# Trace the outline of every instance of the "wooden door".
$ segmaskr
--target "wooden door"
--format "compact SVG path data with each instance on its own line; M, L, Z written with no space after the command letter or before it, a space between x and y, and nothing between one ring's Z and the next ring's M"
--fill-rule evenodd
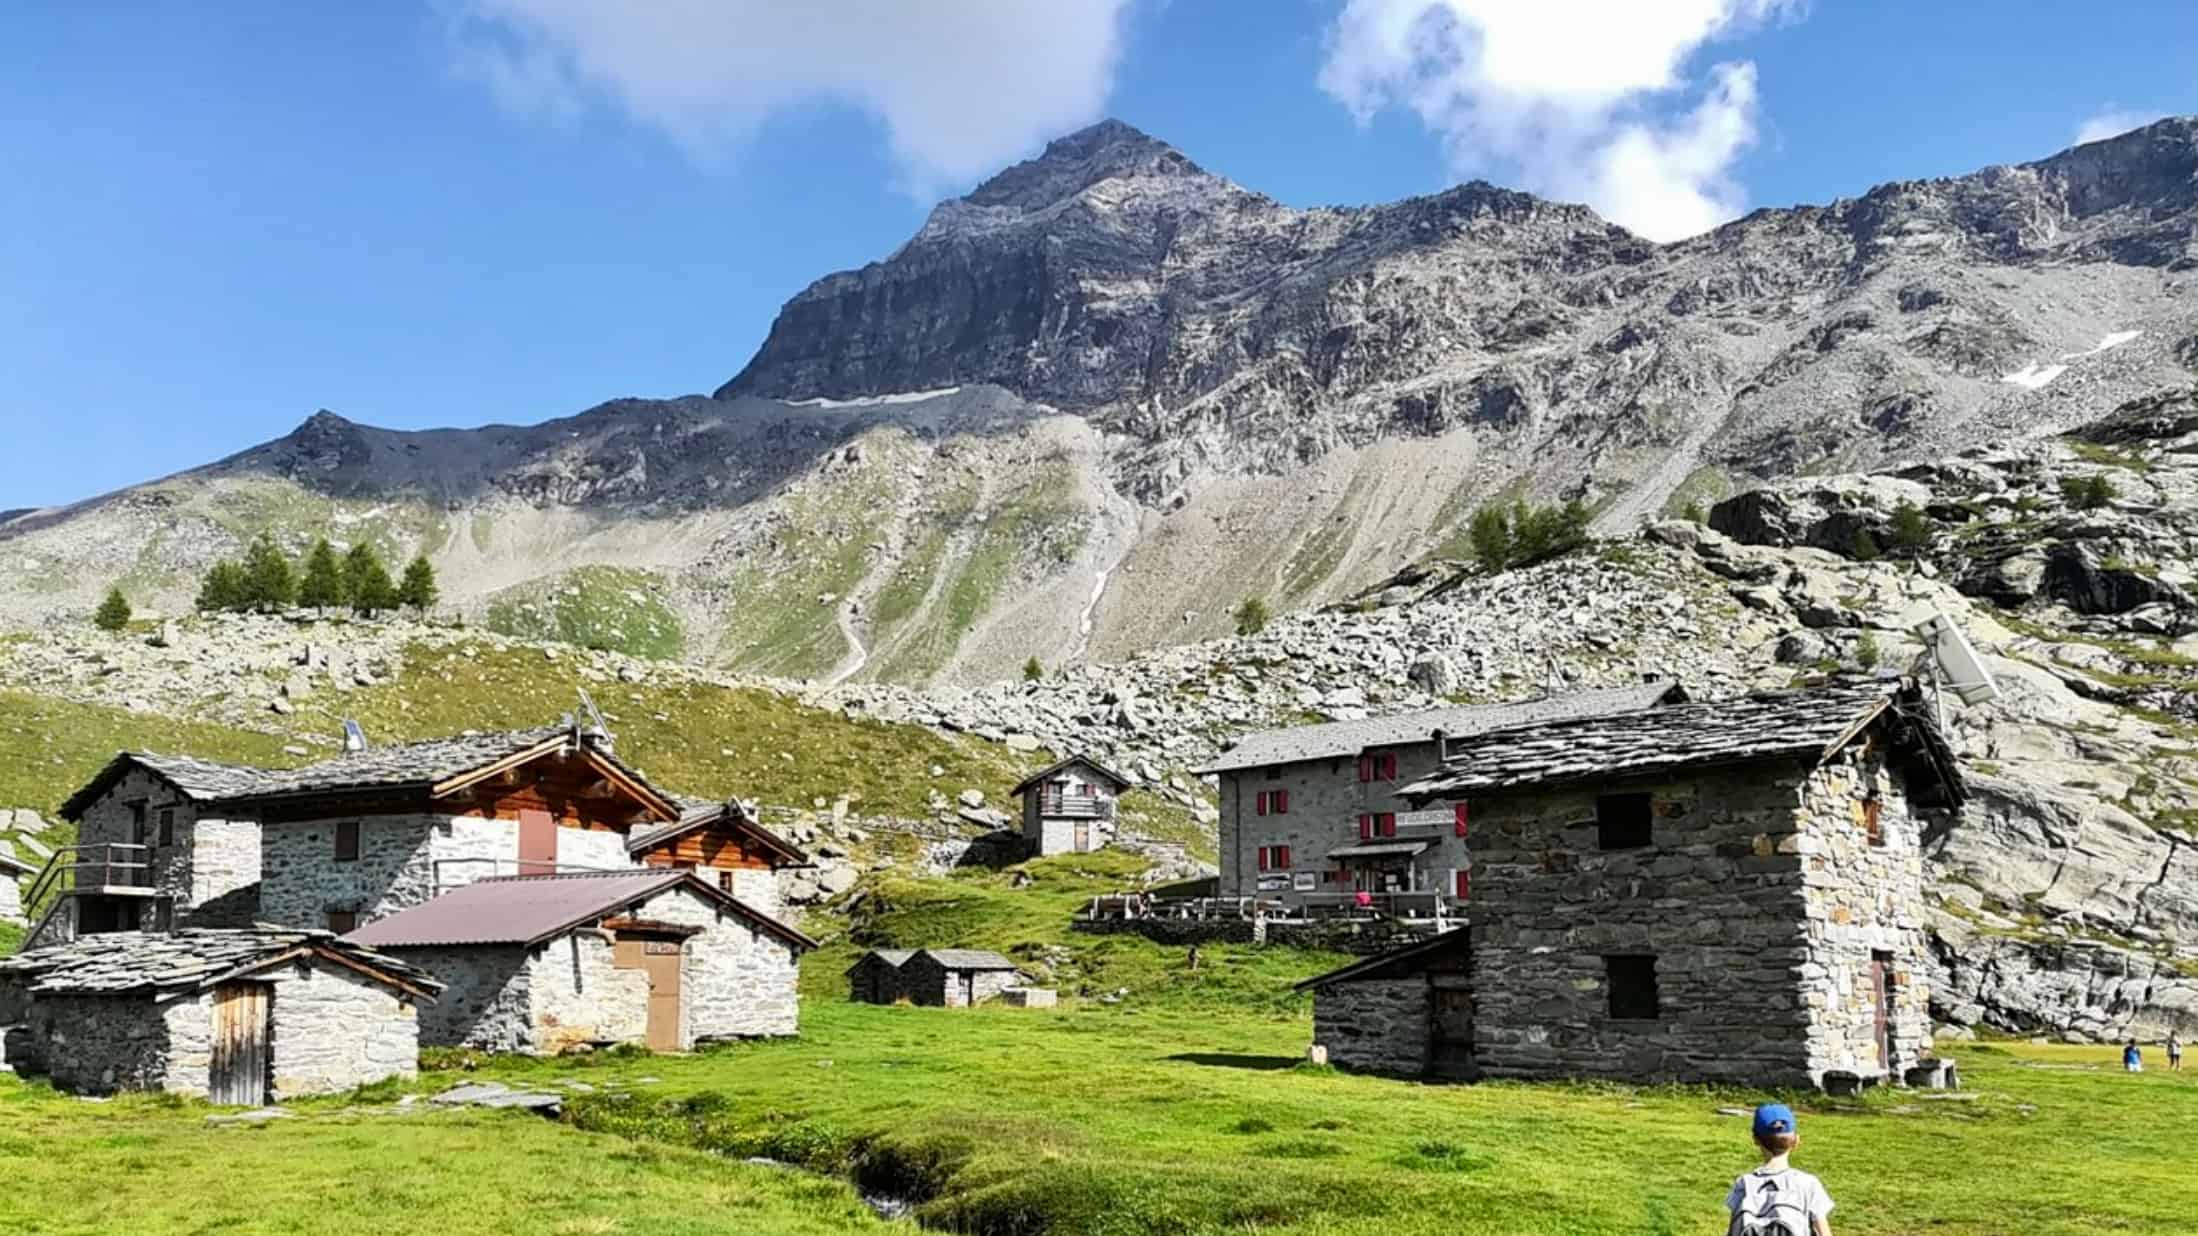
M1090 827L1087 822L1079 820L1074 824L1074 851L1081 853L1091 851L1090 838Z
M1889 1016L1890 1000L1888 963L1884 959L1872 959L1869 978L1873 1013L1873 1026L1879 1069L1889 1071L1891 1066L1891 1050Z
M1430 1033L1429 1073L1439 1077L1469 1079L1474 1075L1473 1038L1474 1009L1471 991L1462 987L1445 987L1431 986L1429 991Z
M975 1003L974 993L975 989L974 978L974 972L964 972L960 977L962 1001L963 1007L973 1007Z
M646 1033L647 1046L653 1051L678 1051L682 1047L680 1031L682 996L681 977L682 945L676 940L648 940L643 943L644 966L649 982Z
M557 825L554 817L547 811L523 807L519 813L518 870L522 875L555 873L557 859Z
M266 984L238 983L217 986L212 997L212 1047L208 1096L214 1104L262 1106L267 1102L270 990Z

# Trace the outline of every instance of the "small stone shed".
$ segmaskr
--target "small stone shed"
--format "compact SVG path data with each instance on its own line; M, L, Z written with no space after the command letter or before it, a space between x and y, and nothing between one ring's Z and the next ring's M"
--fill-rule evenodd
M421 1026L422 1043L550 1055L577 1047L635 1043L670 1052L717 1040L794 1035L798 1030L797 969L800 956L816 945L809 937L683 869L654 869L501 878L478 881L356 930L347 939L396 954L443 979L449 990Z
M1834 1073L1895 1080L1931 1056L1921 845L1929 820L1959 809L1966 793L1954 759L1914 683L1845 681L1813 689L1684 704L1482 733L1446 748L1442 767L1399 791L1408 801L1449 805L1466 851L1468 927L1311 979L1318 1041L1339 1067L1403 1074L1821 1086Z
M849 1001L877 1004L892 1004L906 996L901 968L907 960L915 955L915 950L875 949L866 953L845 972L850 988Z
M36 874L37 868L10 852L0 851L0 922L24 923L24 909L21 898L21 881Z
M1038 856L1090 852L1104 847L1116 834L1118 797L1132 784L1124 776L1085 756L1071 756L1028 776L1011 791L1021 799L1021 821L1024 838L1032 853Z
M245 1106L343 1090L417 1072L420 1008L432 1006L442 984L410 964L320 932L209 929L159 933L104 933L0 960L0 1022L19 1025L9 1037L11 1063L44 1071L62 1090L93 1095L126 1090L163 1091Z
M911 1003L930 1006L967 1007L981 1003L1018 984L1019 976L1015 963L997 952L970 949L924 949L910 956L899 967L902 990Z

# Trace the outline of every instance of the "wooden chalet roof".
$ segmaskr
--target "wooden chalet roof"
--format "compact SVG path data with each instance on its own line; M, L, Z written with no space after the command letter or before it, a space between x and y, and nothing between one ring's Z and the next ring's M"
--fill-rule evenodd
M1490 704L1461 706L1359 720L1290 727L1245 735L1197 773L1209 774L1310 760L1354 756L1370 748L1428 742L1438 729L1451 739L1490 731L1567 718L1637 711L1682 694L1675 681L1663 681Z
M1339 982L1363 978L1389 977L1394 970L1410 971L1413 964L1469 945L1469 927L1459 927L1443 933L1371 956L1337 969L1296 983L1292 989L1299 991L1314 990Z
M1779 760L1824 761L1881 719L1898 730L1897 754L1906 774L1926 773L1938 783L1938 796L1957 806L1965 794L1952 754L1911 685L1897 682L1849 681L1819 688L1775 692L1514 727L1476 735L1450 750L1442 768L1398 791L1414 803L1533 786L1654 774L1677 769Z
M1010 792L1014 795L1022 795L1026 790L1043 783L1064 770L1080 765L1090 769L1111 782L1118 791L1129 788L1132 783L1125 777L1090 757L1079 755L1072 755L1035 772L1016 784Z
M348 941L376 948L495 946L535 946L591 923L643 905L669 890L683 889L730 910L765 931L802 949L816 947L813 938L681 869L638 868L633 870L496 877L467 884L399 913L374 920L344 937Z
M133 767L144 767L196 802L247 805L361 791L420 791L440 795L504 768L571 746L595 760L622 781L661 818L676 819L680 810L671 800L602 747L580 736L572 726L556 726L522 730L472 733L418 742L372 747L292 769L265 769L141 752L122 752L62 807L62 817L74 820Z
M757 848L778 856L777 866L805 866L811 863L810 856L797 846L763 827L747 807L739 803L711 802L679 798L683 811L678 820L647 830L637 830L628 837L628 851L636 854L655 849L695 831L715 826L722 826L753 842Z
M158 994L201 990L227 980L243 977L294 958L320 957L430 1000L444 986L424 970L324 931L187 929L173 932L121 932L94 934L0 960L0 976L28 978L31 993L116 995L144 992Z

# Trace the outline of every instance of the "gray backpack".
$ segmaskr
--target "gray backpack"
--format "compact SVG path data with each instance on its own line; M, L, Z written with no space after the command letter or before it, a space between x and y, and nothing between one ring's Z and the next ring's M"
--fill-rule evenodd
M1804 1191L1788 1171L1764 1175L1752 1171L1743 1177L1743 1194L1738 1212L1739 1222L1737 1229L1739 1236L1810 1236L1811 1230Z

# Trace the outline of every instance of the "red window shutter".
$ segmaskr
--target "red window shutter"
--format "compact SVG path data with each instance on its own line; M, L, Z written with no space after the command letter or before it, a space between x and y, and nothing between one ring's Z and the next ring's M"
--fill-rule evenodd
M1396 757L1393 753L1382 756L1382 764L1381 779L1392 781L1397 778L1397 764Z
M1468 803L1461 801L1454 804L1454 829L1456 837L1465 838L1469 836Z
M1287 814L1289 807L1289 794L1287 790L1279 790L1273 792L1275 814Z
M1371 755L1362 755L1358 762L1358 780L1363 783L1373 781L1374 761Z
M1361 814L1358 819L1359 829L1359 836L1361 840L1369 840L1373 834L1373 816L1369 814Z
M1268 866L1268 856L1269 852L1267 847L1259 847L1257 850L1257 869L1261 871L1267 870Z
M1470 891L1470 871L1466 869L1458 869L1455 874L1455 894L1457 899L1462 900L1469 899Z
M1265 816L1268 812L1269 795L1266 791L1257 792L1256 798L1255 813L1260 816Z
M1394 836L1396 832L1396 817L1394 813L1381 813L1380 822L1381 836Z
M1282 854L1280 866L1284 868L1288 868L1292 866L1292 861L1291 848L1285 845L1282 849Z

